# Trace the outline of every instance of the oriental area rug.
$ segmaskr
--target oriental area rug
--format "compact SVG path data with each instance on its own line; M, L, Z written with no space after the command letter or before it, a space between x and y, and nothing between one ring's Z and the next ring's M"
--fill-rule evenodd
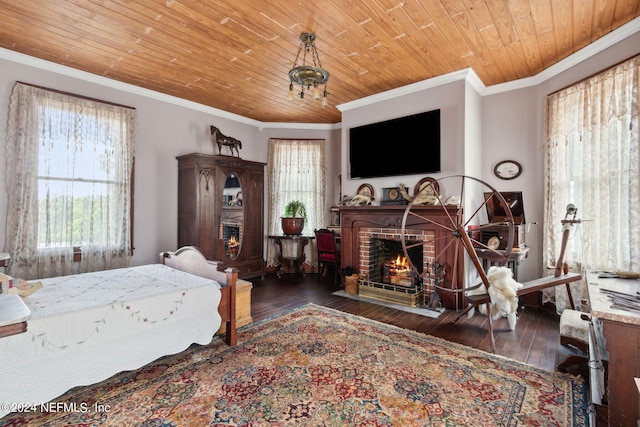
M0 419L0 426L139 426L178 427L209 426L588 426L586 386L579 378L530 366L505 358L422 334L310 304L265 321L243 327L239 332L239 345L229 348L218 337L208 346L195 345L180 354L165 357L136 371L124 372L95 385L76 388L56 400L56 411L12 414Z

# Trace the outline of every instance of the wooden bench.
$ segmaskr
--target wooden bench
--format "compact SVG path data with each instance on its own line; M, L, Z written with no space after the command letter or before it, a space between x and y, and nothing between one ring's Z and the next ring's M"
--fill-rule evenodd
M575 308L570 288L570 283L578 281L582 279L582 274L570 272L556 276L554 275L536 279L522 283L523 287L518 290L518 297L529 294L545 289L561 285L565 285L567 290L570 304L572 309L576 309ZM487 313L490 313L489 305L491 300L488 294L481 294L477 295L467 295L466 298L469 304L456 318L454 322L458 320L463 315L476 307L486 304L487 308ZM492 351L495 352L495 341L493 332L492 317L488 314L488 326L491 342Z

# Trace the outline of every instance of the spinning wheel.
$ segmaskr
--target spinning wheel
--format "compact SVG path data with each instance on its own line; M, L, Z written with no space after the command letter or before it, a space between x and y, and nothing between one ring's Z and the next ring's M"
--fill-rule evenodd
M514 222L510 207L501 194L488 184L478 179L462 175L453 175L427 183L408 205L403 215L401 232L403 253L416 276L422 277L425 290L429 285L439 291L458 293L478 288L483 282L488 289L488 279L475 250L485 251L491 254L495 265L506 265L513 247L514 237ZM470 270L475 269L482 282L473 286L459 288L458 283L465 283L464 277L459 277L464 270L464 259L456 255L453 260L444 260L442 255L452 244L456 249L454 253L459 254L461 248L471 260ZM435 257L427 263L427 269L422 265L417 265L410 255L411 248L427 244L435 247ZM446 220L438 222L432 219L418 207L423 205L426 199L445 212ZM426 224L435 232L425 241L415 241L415 233L413 229ZM498 222L489 222L486 215L486 207L488 203L493 203L494 210L500 210L502 215ZM482 231L491 228L495 230L496 226L500 226L502 237L491 236L488 240ZM467 277L475 277L472 271L467 271ZM424 197L428 194L434 194L435 198ZM448 198L441 195L449 194Z

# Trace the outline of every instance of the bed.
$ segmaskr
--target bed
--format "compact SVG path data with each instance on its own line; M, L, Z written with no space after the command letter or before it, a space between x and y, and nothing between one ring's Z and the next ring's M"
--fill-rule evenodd
M23 300L31 312L26 332L0 338L0 417L16 409L13 405L36 404L51 401L73 387L99 382L121 371L137 369L164 355L179 353L194 343L209 344L222 323L226 323L225 341L230 345L236 345L235 316L235 292L237 273L233 268L219 273L217 263L206 260L196 248L186 247L174 252L160 253L160 263L120 269L43 279L42 288Z

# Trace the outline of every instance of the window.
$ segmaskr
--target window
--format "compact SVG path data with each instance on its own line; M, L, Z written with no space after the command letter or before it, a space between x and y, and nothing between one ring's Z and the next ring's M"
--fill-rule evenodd
M545 217L544 254L546 264L553 264L558 254L561 238L561 220L565 215L566 207L570 202L578 208L578 218L584 221L575 229L567 247L565 259L574 270L600 269L637 271L640 267L640 146L639 133L640 55L577 84L547 96L546 183ZM566 306L566 293L562 287L557 287L557 292L545 292L545 300L555 302L559 311ZM581 295L574 291L573 301L580 301Z
M273 235L282 234L280 218L284 213L285 205L293 200L300 200L305 204L307 215L303 235L313 235L314 229L323 227L327 225L326 192L325 140L298 140L270 139L268 151L269 213L268 226L269 234ZM267 266L277 265L277 250L274 243L270 241L267 250ZM316 264L316 253L310 245L306 245L305 252L307 262L312 265Z
M26 278L42 278L72 272L74 253L81 252L80 271L92 271L126 266L131 253L131 216L132 208L131 185L135 136L135 110L18 83L14 89L11 103L7 146L10 163L24 165L11 176L9 188L16 189L9 197L8 229L7 244L12 255L11 273Z

